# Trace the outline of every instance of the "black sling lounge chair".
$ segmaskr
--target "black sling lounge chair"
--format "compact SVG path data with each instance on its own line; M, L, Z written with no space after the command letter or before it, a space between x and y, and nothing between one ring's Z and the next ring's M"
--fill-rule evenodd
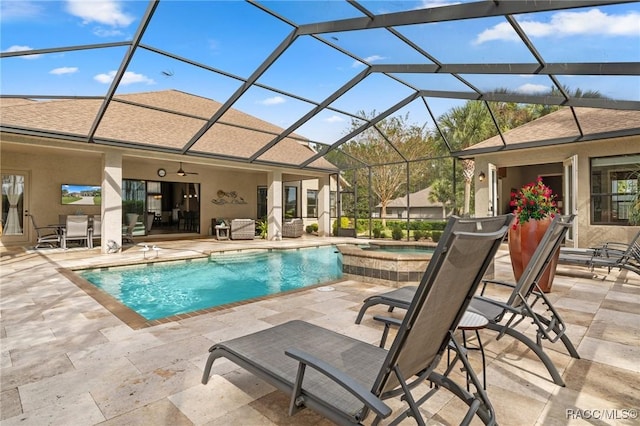
M482 292L472 300L468 310L484 315L489 321L488 328L499 332L497 340L507 334L527 345L543 362L556 384L564 387L564 382L551 359L543 349L542 340L547 340L554 343L560 339L570 355L576 359L580 358L573 344L565 333L566 325L547 297L537 287L537 283L560 246L573 220L574 215L555 217L533 255L519 281L515 284L492 280L484 280ZM390 312L395 308L407 309L416 287L408 286L382 294L372 296L366 299L357 316L356 323L360 323L366 310L372 306L380 304L388 306ZM484 296L484 291L489 283L513 289L507 301L503 301ZM537 327L535 341L514 328L525 319L531 320ZM541 305L545 309L538 309Z
M640 275L640 232L638 232L629 244L616 242L607 242L600 247L580 249L574 248L561 248L559 259L559 263L582 266L588 267L592 272L597 267L607 268L609 273L615 268L628 270Z
M398 414L393 424L411 415L420 425L424 424L418 407L440 388L448 389L465 402L470 408L461 423L467 425L476 414L485 424L495 424L494 411L481 385L474 396L447 377L434 372L452 338L457 325L508 229L512 215L492 218L474 219L451 218L437 247L392 344L388 350L302 321L292 321L248 335L211 346L202 381L207 384L214 359L224 357L256 375L290 396L289 414L293 414L303 408L308 407L339 424L359 424L371 410L376 416L373 425L393 412L383 400L401 396L410 407ZM426 394L416 399L411 390L427 379L435 385ZM475 385L478 380L467 361L466 366ZM457 350L462 351L456 343Z

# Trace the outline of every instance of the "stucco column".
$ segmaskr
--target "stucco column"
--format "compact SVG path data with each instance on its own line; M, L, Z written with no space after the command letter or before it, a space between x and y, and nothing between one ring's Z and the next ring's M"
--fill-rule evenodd
M318 178L318 199L317 203L318 213L318 236L327 237L331 235L330 206L330 175L325 175L325 176Z
M489 186L489 177L488 162L482 160L476 159L474 176L475 196L475 201L474 205L475 209L475 217L484 217L489 216L490 195ZM479 179L479 174L482 172L486 175L482 183Z
M271 240L281 238L282 232L283 200L283 194L282 174L280 171L268 172L267 212L268 218L268 234L267 238Z
M102 199L101 210L102 222L101 253L107 253L107 243L111 240L116 242L120 247L122 244L122 154L114 151L107 151L103 156L102 193Z

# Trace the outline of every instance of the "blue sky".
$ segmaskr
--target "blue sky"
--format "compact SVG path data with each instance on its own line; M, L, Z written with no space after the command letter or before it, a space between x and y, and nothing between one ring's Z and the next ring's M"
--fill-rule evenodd
M161 1L141 43L226 72L228 76L217 75L147 50L138 50L117 92L124 93L176 89L224 102L242 83L234 77L247 78L291 31L292 27L249 4L238 1ZM147 7L146 1L4 1L0 3L1 32L0 48L3 52L126 41L131 40ZM516 16L518 21L546 62L640 62L640 4L636 3ZM1 62L1 93L33 95L104 95L126 51L126 46L103 49L3 58ZM450 63L536 62L503 17L400 27L396 28L441 62ZM259 83L319 103L365 68L364 64L310 37L300 37L260 79ZM373 64L424 63L430 62L383 29L324 35L325 39ZM381 112L411 93L410 89L383 75L373 75L333 104L336 109L354 114L361 110ZM233 107L286 128L312 108L313 104L254 86ZM293 22L300 24L363 16L357 9L342 1L263 1L263 5ZM571 88L594 89L611 98L640 101L640 77L595 77L565 76L558 80ZM462 76L480 89L508 88L524 93L536 94L548 90L553 83L545 76L470 76ZM345 133L352 118L336 111L324 111L297 132L314 140L331 143ZM404 75L398 76L419 88L459 91L469 91L462 83L448 75ZM403 1L360 1L373 13L395 12L455 3L446 0ZM422 102L415 101L400 112L418 125L432 124ZM464 102L450 99L427 99L436 116Z

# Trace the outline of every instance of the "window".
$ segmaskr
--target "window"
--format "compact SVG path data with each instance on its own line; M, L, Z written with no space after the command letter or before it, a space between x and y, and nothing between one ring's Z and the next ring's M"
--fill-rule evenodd
M267 215L267 190L268 190L266 186L259 186L257 189L257 219L266 219Z
M285 186L284 193L285 191L285 209L284 213L286 218L294 218L298 217L297 210L297 187L293 186Z
M591 220L593 224L624 225L630 225L630 218L638 216L638 181L640 177L640 155L629 155L625 156L591 158Z
M317 210L318 190L314 190L308 189L307 192L307 212L306 217L313 218L318 218Z

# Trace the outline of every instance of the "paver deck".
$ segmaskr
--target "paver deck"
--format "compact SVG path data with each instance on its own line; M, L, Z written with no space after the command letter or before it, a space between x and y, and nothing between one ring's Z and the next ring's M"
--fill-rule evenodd
M211 344L293 319L302 319L377 344L382 328L370 318L373 314L387 312L382 306L369 309L361 326L353 324L363 298L389 288L355 281L332 283L333 291L319 291L315 288L144 328L132 329L63 275L58 269L144 261L140 246L133 246L118 254L100 254L98 249L45 250L1 249L0 317L0 378L1 392L0 425L327 425L332 423L307 409L291 418L287 415L288 397L227 360L216 360L209 385L199 382ZM583 268L560 267L550 296L568 324L568 332L583 359L571 359L560 344L546 345L567 385L559 388L551 380L543 365L527 348L508 336L496 341L494 332L481 330L487 358L487 391L502 425L637 424L640 405L640 277L629 272L597 270L596 277ZM300 238L296 240L224 242L211 239L155 242L162 248L158 255L163 259L205 255L212 250L264 246L283 247L342 241L333 239ZM459 424L465 407L444 390L422 407L423 414L430 424ZM496 278L513 280L507 250L501 250L496 258ZM482 367L478 355L469 354L476 372ZM393 400L394 408L404 403ZM415 424L409 418L402 424Z

